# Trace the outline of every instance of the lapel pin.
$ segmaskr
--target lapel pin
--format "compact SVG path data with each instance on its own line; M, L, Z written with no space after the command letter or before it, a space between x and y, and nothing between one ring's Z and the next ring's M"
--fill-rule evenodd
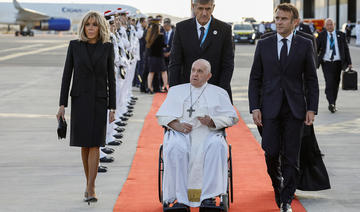
M217 35L218 31L217 33L217 30L214 30L213 33L215 35Z

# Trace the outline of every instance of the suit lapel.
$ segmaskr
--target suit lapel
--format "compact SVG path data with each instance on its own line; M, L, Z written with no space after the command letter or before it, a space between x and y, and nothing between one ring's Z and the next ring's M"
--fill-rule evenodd
M86 42L80 42L81 50L84 62L89 71L93 71L92 61L90 57L87 49Z
M338 53L341 60L342 58L342 57L344 54L342 50L343 50L343 46L344 44L342 43L343 39L342 41L341 36L339 32L337 30L336 33L336 38L338 43L338 47L339 53Z
M194 17L191 23L190 31L191 35L194 39L191 39L193 42L191 46L195 48L198 51L196 52L200 52L201 51L200 44L200 43L197 30L196 17Z
M295 34L294 33L293 38L291 44L290 50L286 63L284 71L286 71L289 64L292 60L295 54L297 46L297 35Z
M273 61L276 61L277 66L280 67L280 61L278 55L278 48L277 39L277 35L276 32L273 36L272 34L271 47L272 51L271 56L274 57L275 60Z

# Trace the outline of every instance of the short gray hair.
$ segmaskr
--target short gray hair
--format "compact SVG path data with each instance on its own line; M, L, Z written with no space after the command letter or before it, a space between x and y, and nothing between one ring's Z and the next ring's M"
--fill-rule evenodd
M335 23L332 18L329 18L325 19L324 23L326 24L327 21L332 21L333 24L335 24Z
M213 3L211 4L215 3L215 0L192 0L193 4L204 4Z
M197 59L197 60L193 62L192 67L193 67L195 63L200 63L206 66L206 71L208 71L208 73L211 73L211 66L210 62L205 59L199 58L201 59Z

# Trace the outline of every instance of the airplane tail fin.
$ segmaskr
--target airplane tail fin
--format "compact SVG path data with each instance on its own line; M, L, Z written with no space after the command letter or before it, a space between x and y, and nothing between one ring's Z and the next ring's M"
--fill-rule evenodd
M13 0L13 4L16 9L21 10L23 9L20 5L18 1L17 0Z

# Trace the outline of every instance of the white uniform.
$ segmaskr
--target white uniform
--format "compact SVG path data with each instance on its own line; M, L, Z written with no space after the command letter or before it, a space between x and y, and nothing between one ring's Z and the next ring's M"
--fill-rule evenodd
M157 114L158 121L160 125L167 126L171 121L176 120L187 123L192 124L192 130L188 135L174 130L168 130L164 136L163 151L164 167L163 190L163 201L170 203L177 199L177 201L192 207L199 207L202 200L220 195L226 193L228 172L227 166L228 148L221 129L234 125L238 120L236 112L231 103L226 91L216 86L207 83L200 88L195 88L188 83L181 85L175 86L170 89L167 97ZM203 117L209 115L215 124L216 128L210 128L201 124L197 117ZM189 110L191 105L194 110L190 117ZM189 94L191 89L192 95Z
M127 110L127 98L126 100L127 95L127 91L126 87L130 68L130 62L127 57L127 53L129 48L130 48L130 42L129 42L125 27L121 26L120 30L117 32L118 42L120 49L122 65L125 68L126 72L125 79L121 79L120 95L119 102L119 108L117 108L117 119L122 116L122 114L126 112Z
M358 24L360 23L356 24L355 30L356 34L356 45L360 45L360 24Z

